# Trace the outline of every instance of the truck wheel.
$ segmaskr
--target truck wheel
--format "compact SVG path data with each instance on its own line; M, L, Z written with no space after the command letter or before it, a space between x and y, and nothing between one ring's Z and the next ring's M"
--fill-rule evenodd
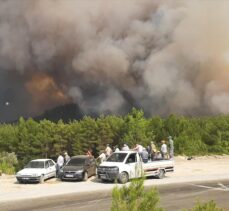
M84 174L83 181L87 181L88 177L88 173L86 171Z
M41 183L45 182L44 181L44 175L41 175L39 181Z
M157 176L160 180L161 179L165 177L165 171L161 169L160 168L159 173Z
M121 184L124 184L128 182L129 178L127 173L125 172L121 172L123 173L120 173L118 180Z

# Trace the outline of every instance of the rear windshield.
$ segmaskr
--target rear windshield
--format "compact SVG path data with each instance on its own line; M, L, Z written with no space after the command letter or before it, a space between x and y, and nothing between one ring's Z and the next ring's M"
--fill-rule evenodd
M85 164L85 160L87 159L84 158L74 158L70 160L67 164L68 165L75 165L73 166L84 165Z
M44 168L44 162L40 161L31 161L24 167L27 168Z
M128 153L114 153L105 161L110 162L123 162L127 154Z

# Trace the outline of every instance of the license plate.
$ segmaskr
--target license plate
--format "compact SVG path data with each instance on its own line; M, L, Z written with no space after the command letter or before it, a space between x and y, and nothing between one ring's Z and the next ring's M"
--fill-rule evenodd
M24 180L28 180L30 178L21 178Z
M69 174L66 174L65 177L73 178L73 175Z
M101 179L106 179L106 175L100 175Z

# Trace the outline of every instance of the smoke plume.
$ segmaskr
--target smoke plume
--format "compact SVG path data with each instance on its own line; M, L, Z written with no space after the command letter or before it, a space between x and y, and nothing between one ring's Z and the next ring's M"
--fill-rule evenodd
M49 108L71 102L76 103L85 114L92 113L107 113L124 114L132 105L141 108L150 115L167 115L171 113L186 115L202 115L229 114L229 1L194 1L125 0L124 1L114 0L22 0L18 1L8 0L0 0L0 101L1 122L14 119L21 115L28 116L40 113Z

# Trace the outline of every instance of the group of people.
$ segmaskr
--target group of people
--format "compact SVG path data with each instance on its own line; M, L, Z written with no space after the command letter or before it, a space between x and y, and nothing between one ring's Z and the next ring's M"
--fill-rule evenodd
M143 145L137 144L132 148L128 148L130 147L126 144L125 143L121 149L120 150L118 146L115 146L112 150L112 148L108 143L104 151L100 154L98 158L102 161L101 162L105 161L113 152L117 152L121 150L122 151L126 151L133 150L138 152L142 158L143 162L148 162L148 160L165 159L173 159L174 155L174 147L173 140L171 136L168 137L169 144L168 147L165 140L162 140L160 150L157 150L157 148L153 141L151 141L150 145L149 145L146 147L141 146Z

